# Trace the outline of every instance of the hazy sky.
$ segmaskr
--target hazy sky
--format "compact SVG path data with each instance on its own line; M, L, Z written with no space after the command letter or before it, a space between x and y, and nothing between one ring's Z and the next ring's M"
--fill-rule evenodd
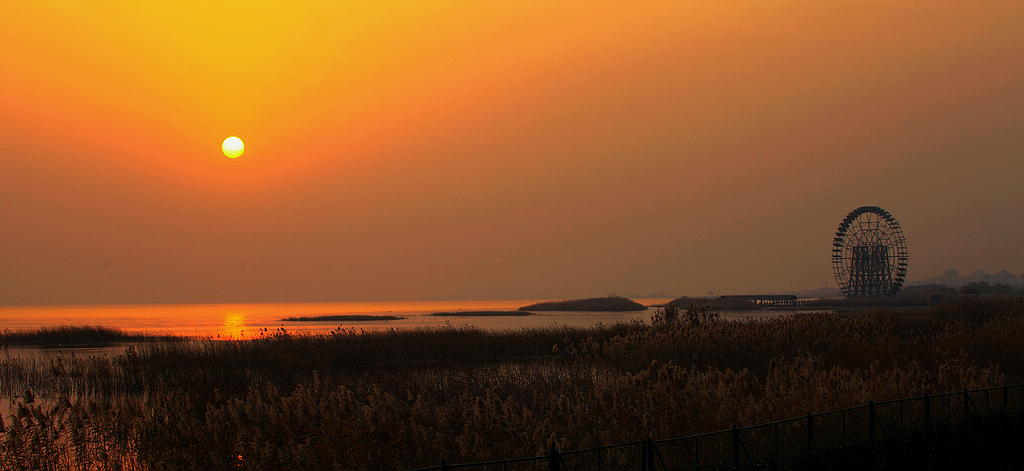
M910 280L939 276L944 269L1024 272L1024 1L971 2L936 0L832 1L741 0L647 1L324 1L0 1L0 304L23 304L547 298L662 292L681 294L775 292L835 285L829 260L833 233L846 212L863 205L880 205L899 219L908 240ZM220 141L233 134L246 141L246 154L232 161L220 153Z

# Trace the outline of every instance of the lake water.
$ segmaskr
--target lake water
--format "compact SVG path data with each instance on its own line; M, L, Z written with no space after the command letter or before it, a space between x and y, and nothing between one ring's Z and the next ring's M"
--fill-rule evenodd
M271 331L280 328L290 331L324 331L340 327L370 330L396 328L401 329L449 325L462 325L493 329L547 326L556 324L580 326L631 320L640 318L649 319L654 310L620 313L593 313L563 312L541 313L531 316L486 317L432 316L431 313L484 310L511 311L538 301L534 300L486 300L478 301L362 302L267 304L120 305L106 306L0 306L0 329L18 330L61 325L99 325L137 332L191 336L208 336L225 339L250 338L265 329ZM355 321L291 322L282 320L289 317L325 315L389 315L403 318L389 321ZM665 303L669 299L639 299L640 304L649 305Z
M641 319L649 321L655 309L633 312L539 312L534 315L486 317L459 316L457 312L478 310L511 311L539 301L535 300L485 300L477 301L357 302L323 303L260 304L123 305L105 306L0 306L0 329L18 330L61 325L99 325L135 332L234 339L252 338L262 332L283 328L290 332L328 331L339 327L369 330L451 326L473 326L488 329L512 329L558 325L571 326L592 326L599 323L610 324ZM325 315L392 315L403 319L386 321L350 321L297 322L282 320L289 317ZM736 313L724 312L726 318L756 317L786 315L778 311L746 311ZM671 299L636 299L642 304L649 306L667 303ZM449 316L431 316L439 312L455 312Z

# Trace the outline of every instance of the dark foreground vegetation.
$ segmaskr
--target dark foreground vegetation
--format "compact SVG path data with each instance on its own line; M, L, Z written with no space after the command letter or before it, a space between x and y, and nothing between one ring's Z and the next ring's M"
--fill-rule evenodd
M794 471L917 471L1005 470L1020 469L1024 464L1024 448L1020 445L1024 440L1024 413L1018 411L970 416L960 422L938 421L873 440L859 438L842 441L808 450L788 462L785 468Z
M576 311L609 312L642 311L647 309L647 307L630 299L615 295L605 297L542 302L519 308L522 311Z
M459 328L358 333L344 328L318 335L295 335L279 330L256 340L237 341L148 342L115 357L0 358L0 393L19 395L0 438L0 469L393 469L544 454L552 442L562 451L647 438L665 438L754 424L875 401L1000 385L1024 380L1024 299L966 300L917 309L881 310L846 316L818 314L749 321L725 321L705 308L661 309L651 321L586 328L559 327L498 332Z
M0 333L0 347L19 346L52 347L69 347L87 345L93 346L97 345L158 340L167 338L128 333L118 329L100 326L57 326L53 327L45 327L33 330L17 331L5 330Z

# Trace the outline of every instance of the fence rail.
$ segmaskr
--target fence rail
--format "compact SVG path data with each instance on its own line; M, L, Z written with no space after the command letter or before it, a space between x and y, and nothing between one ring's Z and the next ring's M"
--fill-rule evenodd
M419 471L443 470L514 471L638 470L643 471L696 470L716 467L755 468L761 463L781 460L804 449L851 437L871 437L897 431L911 425L920 425L937 420L955 422L973 414L1024 409L1024 384L996 387L877 402L756 425L676 438L638 441L559 453L553 444L547 455L532 457L463 464L447 464L414 470Z

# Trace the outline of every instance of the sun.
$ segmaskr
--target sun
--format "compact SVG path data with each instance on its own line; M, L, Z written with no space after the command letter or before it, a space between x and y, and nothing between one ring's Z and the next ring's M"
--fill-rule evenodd
M228 157L233 159L239 157L244 151L244 144L240 138L232 136L224 140L222 144L222 152Z

